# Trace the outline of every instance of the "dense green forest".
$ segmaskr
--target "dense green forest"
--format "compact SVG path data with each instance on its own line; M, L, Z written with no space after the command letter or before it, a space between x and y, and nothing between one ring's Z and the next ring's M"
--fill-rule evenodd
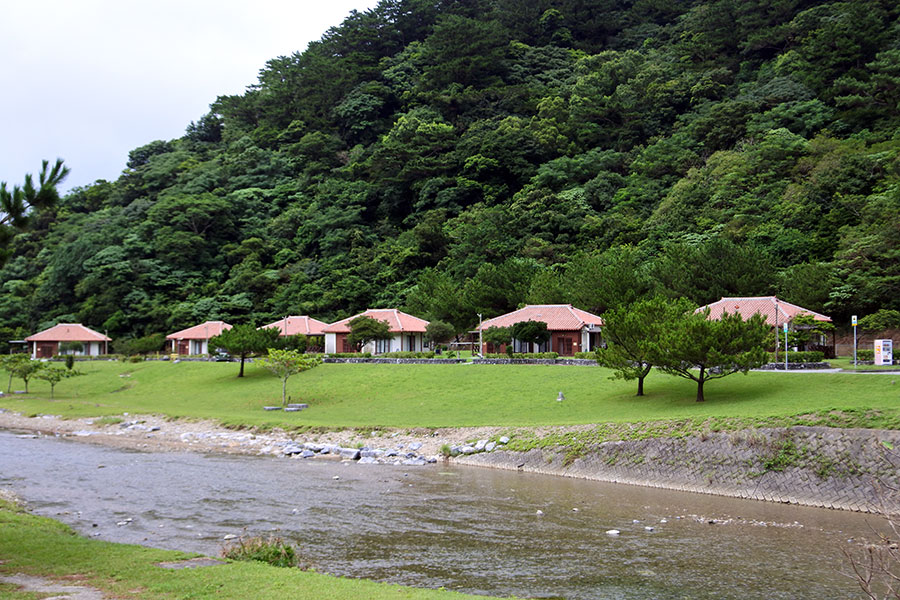
M168 332L208 319L261 324L287 314L308 314L329 322L370 307L398 306L463 328L527 302L570 302L597 313L655 289L702 304L726 295L774 294L841 320L900 305L900 7L895 0L844 1L760 0L382 0L374 10L353 13L300 53L271 59L243 95L218 97L180 139L151 142L130 152L120 178L76 189L38 217L33 231L14 238L11 257L0 272L0 324L9 336L26 334L59 321L80 321L118 338Z

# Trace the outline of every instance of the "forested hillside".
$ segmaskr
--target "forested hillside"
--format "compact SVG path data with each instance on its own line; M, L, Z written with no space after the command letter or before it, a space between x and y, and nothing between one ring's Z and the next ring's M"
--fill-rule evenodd
M307 314L328 321L371 307L396 306L464 328L526 302L570 302L596 312L656 288L703 304L724 295L771 293L838 318L900 306L900 10L895 0L833 2L749 0L384 0L372 11L353 14L302 52L270 60L243 96L221 96L177 140L153 141L130 152L120 179L77 189L40 217L36 231L16 237L12 257L0 271L0 325L12 337L61 321L80 321L119 339L175 330L209 318L260 324L287 314Z

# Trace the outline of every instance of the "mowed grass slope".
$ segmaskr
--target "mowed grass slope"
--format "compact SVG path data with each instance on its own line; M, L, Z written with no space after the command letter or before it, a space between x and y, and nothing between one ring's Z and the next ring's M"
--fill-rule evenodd
M280 381L258 366L248 363L245 378L237 378L237 363L180 362L146 362L142 363L92 362L77 365L88 376L65 380L57 386L55 401L49 400L49 385L34 380L27 395L12 395L0 399L0 406L28 414L55 414L74 417L123 414L161 414L173 417L214 419L229 425L304 427L413 427L569 425L608 422L636 422L686 418L779 417L832 410L879 411L895 421L900 412L900 388L893 375L828 373L756 373L734 375L706 384L706 403L695 403L696 385L689 381L653 372L645 384L646 397L635 397L636 383L610 379L611 371L597 367L525 365L423 365L326 364L290 378L288 389L293 401L309 403L310 409L298 413L266 412L262 406L280 404ZM560 390L566 395L563 402L555 401ZM14 389L21 389L21 382L14 382Z

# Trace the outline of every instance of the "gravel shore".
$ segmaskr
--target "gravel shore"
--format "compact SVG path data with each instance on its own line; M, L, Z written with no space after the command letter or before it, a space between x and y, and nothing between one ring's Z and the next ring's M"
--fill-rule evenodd
M63 437L78 441L116 447L156 452L183 451L282 456L285 445L309 442L350 447L394 448L415 443L422 444L418 451L419 455L439 457L443 444L454 445L502 434L510 428L485 427L426 429L381 429L370 432L347 430L299 434L287 432L278 429L261 432L250 429L242 430L229 429L211 421L169 420L161 416L124 414L114 418L90 418L66 419L52 415L27 416L0 408L0 429ZM122 422L110 422L119 418Z

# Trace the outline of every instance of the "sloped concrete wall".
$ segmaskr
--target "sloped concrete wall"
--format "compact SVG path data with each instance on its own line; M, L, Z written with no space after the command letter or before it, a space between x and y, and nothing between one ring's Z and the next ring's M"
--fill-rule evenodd
M815 427L795 427L784 429L757 429L705 434L686 438L666 438L601 443L576 458L564 450L533 449L527 452L500 451L454 458L455 463L485 466L735 497L865 512L900 509L899 492L884 493L884 485L900 490L900 432L893 431Z

